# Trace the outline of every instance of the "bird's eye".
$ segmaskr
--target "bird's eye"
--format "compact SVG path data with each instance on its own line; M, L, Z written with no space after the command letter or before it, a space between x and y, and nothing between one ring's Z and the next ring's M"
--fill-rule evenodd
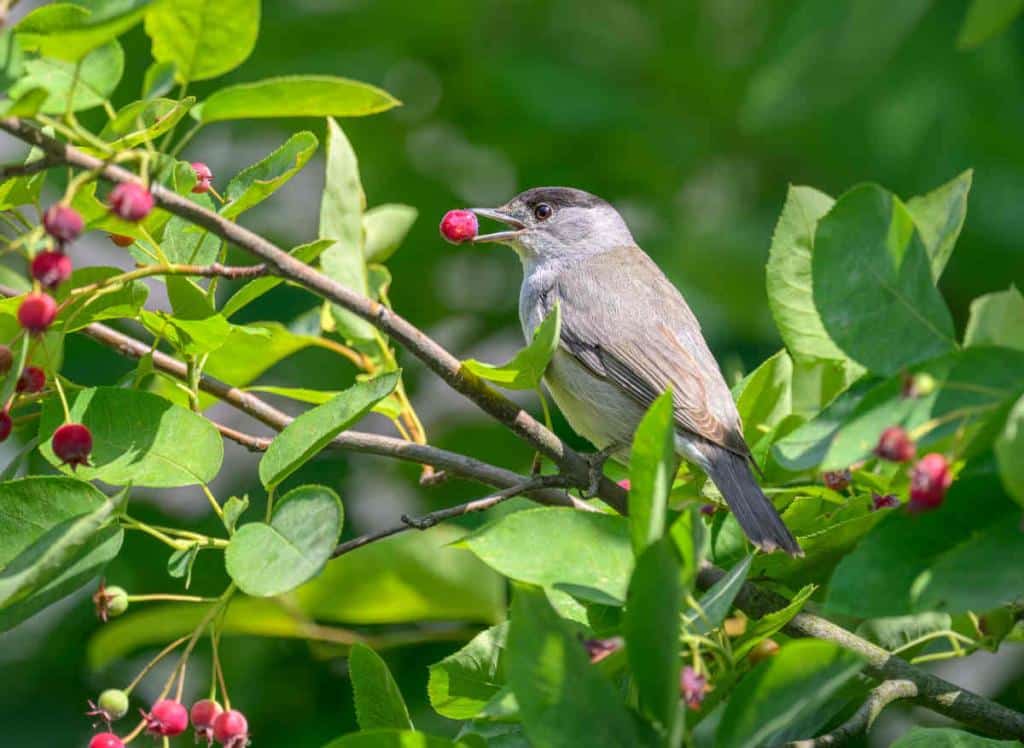
M534 215L537 220L543 221L549 218L553 213L552 207L546 203L539 203L534 207L533 212Z

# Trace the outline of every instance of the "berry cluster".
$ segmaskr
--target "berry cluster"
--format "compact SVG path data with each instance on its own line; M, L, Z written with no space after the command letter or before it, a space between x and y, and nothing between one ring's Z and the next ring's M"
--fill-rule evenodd
M140 730L145 730L146 734L159 738L170 738L184 733L191 722L196 741L204 741L209 747L215 742L226 748L243 748L249 744L249 731L247 719L242 712L229 708L225 710L216 700L206 699L195 702L189 710L177 699L162 698L152 705L149 711L140 710L143 722L135 733L125 740L110 731L112 723L126 715L129 710L129 692L116 689L108 689L102 693L96 703L89 701L90 709L86 715L97 717L106 725L107 731L95 734L90 741L89 748L121 748Z

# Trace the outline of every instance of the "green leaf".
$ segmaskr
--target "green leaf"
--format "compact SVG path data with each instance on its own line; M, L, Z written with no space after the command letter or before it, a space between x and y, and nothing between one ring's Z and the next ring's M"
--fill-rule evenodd
M195 561L201 548L197 542L184 549L174 551L168 559L167 568L168 574L174 578L185 578L185 588L188 589L191 583L192 573Z
M733 655L734 661L739 661L760 642L771 637L783 629L802 608L816 588L814 585L806 585L794 595L790 603L781 609L765 615L749 626L743 637L735 646Z
M240 498L234 496L230 497L223 507L223 523L229 535L233 534L236 528L237 522L248 508L250 503L247 494Z
M810 187L790 185L783 209L773 234L768 262L766 268L766 283L769 305L780 333L789 351L798 358L847 359L846 355L836 345L826 331L814 303L812 284L812 258L817 224L834 205L834 200L829 196Z
M27 176L9 178L0 182L0 210L5 210L23 205L34 204L39 200L47 172L45 170L36 174ZM25 164L32 163L44 157L44 153L40 149L32 147L25 160ZM0 47L0 54L4 53L2 47ZM9 279L4 280L10 285ZM22 277L13 273L17 277Z
M5 91L19 79L24 71L24 52L16 34L10 28L0 32L0 90Z
M745 438L748 444L755 444L784 418L792 412L792 392L793 362L784 348L767 359L733 389L733 394L742 420Z
M665 532L667 504L678 462L675 452L674 409L672 390L667 390L654 401L643 417L634 435L630 460L630 486L628 500L630 531L634 553L639 556L646 547L660 540Z
M418 215L417 209L411 206L400 204L384 204L365 211L363 218L364 244L363 248L364 258L368 263L374 262L381 263L386 262L399 247L407 235Z
M362 225L365 197L360 180L357 158L349 141L334 119L329 118L327 124L327 159L325 185L321 201L319 231L320 238L336 240L332 246L323 251L321 258L322 269L330 278L360 295L368 295L367 271L363 255L363 232ZM375 335L374 328L369 323L336 304L331 304L332 316L342 335L349 340L373 340Z
M1024 8L1024 0L973 0L967 11L957 39L958 46L962 49L974 48L1001 33L1014 21Z
M384 661L370 647L357 643L352 647L349 657L349 671L353 686L357 721L361 730L371 730L377 728L414 729L408 710L397 685Z
M624 600L633 566L633 557L626 518L594 512L584 512L562 507L543 507L516 512L503 517L470 534L461 543L490 567L512 579L549 588L566 585L597 590L617 600Z
M463 720L476 716L505 687L504 656L508 631L508 623L504 622L479 634L459 651L430 666L429 670L428 693L431 705L439 714L450 719Z
M204 124L218 121L261 118L307 117L341 117L364 116L386 111L401 103L385 91L365 83L333 76L303 75L299 76L284 76L222 88L192 109L192 116Z
M10 98L17 99L32 89L43 88L49 92L49 96L38 110L46 114L63 114L68 107L68 96L74 91L71 101L71 111L78 111L98 106L108 99L120 80L124 70L124 53L119 43L113 41L94 50L77 63L46 57L41 57L24 61L25 73L8 91ZM76 83L75 69L80 64Z
M209 482L218 474L223 458L223 444L219 432L202 416L146 392L108 387L99 387L68 394L71 420L86 425L92 433L93 447L89 466L79 466L74 474L85 480L99 479L112 485L134 485L140 487L177 487ZM59 466L62 462L54 455L49 438L65 420L59 398L49 398L44 404L39 431L47 437L39 451L52 465Z
M524 390L537 388L554 352L558 346L561 320L558 302L536 329L529 345L519 351L505 365L497 366L470 359L462 362L462 367L485 380L493 382L506 389Z
M258 35L260 18L260 0L219 0L215 3L204 0L175 0L157 4L146 16L145 29L152 41L152 55L159 62L169 62L175 64L177 80L182 83L209 79L231 71L243 63L252 52Z
M708 634L720 625L732 607L734 599L745 582L753 559L753 555L747 555L704 593L698 601L699 608L691 608L683 614L684 625L689 630L700 635Z
M552 608L543 590L525 585L516 586L512 607L506 666L509 682L519 704L521 721L531 744L541 746L586 746L596 748L608 746L637 746L638 742L634 726L611 682L589 663L588 656L579 640Z
M1024 350L1024 295L1012 284L1006 291L990 293L972 300L970 307L970 314L964 337L964 346L995 345Z
M338 434L366 415L375 404L393 391L399 380L400 372L389 372L368 381L357 383L329 402L311 409L298 417L276 436L259 462L260 481L268 488L278 485L320 451Z
M97 535L121 508L127 499L127 489L111 498L104 498L96 507L85 513L73 516L51 525L30 544L8 562L0 572L0 611L4 611L46 588L91 550Z
M420 732L385 729L359 732L340 737L323 746L323 748L457 748L464 743L454 743L448 739L434 736Z
M890 651L903 649L902 655L906 659L912 656L919 647L906 650L907 645L923 636L939 631L949 630L952 626L952 619L949 614L928 612L919 614L869 619L858 626L855 633Z
M229 318L246 306L262 296L283 282L283 278L276 276L268 276L254 279L246 283L233 294L222 307L221 312L225 317ZM328 247L332 245L333 241L321 239L295 247L288 253L297 259L307 264L311 263Z
M72 332L80 329L93 322L110 319L135 317L146 301L149 291L148 285L140 281L131 281L117 289L105 292L98 296L89 304L83 295L64 306L58 317L58 322L64 322L64 332ZM96 266L86 266L73 271L68 281L60 285L55 295L56 300L62 303L67 301L72 290L93 284L123 273L119 268Z
M405 533L363 547L332 561L320 577L296 591L295 596L302 610L316 620L358 624L407 623L425 620L463 620L496 623L506 616L505 582L472 555L448 546L463 536L464 530L449 526L438 526L429 533Z
M1019 741L990 739L952 728L934 728L912 727L907 733L891 744L890 748L1012 748L1019 745Z
M808 737L830 717L823 708L839 689L859 672L864 664L857 656L829 642L813 640L789 642L773 657L762 662L740 681L727 703L715 740L715 748L733 748L781 744L791 739Z
M150 99L163 96L173 89L175 80L176 68L173 62L162 62L154 61L147 69L144 76L142 88L142 98Z
M659 724L666 734L673 734L679 718L680 661L679 656L680 611L685 592L680 582L680 564L671 538L663 537L645 546L639 556L629 587L623 629L630 667L637 687L641 711Z
M897 198L876 185L863 185L846 192L818 225L812 262L814 300L830 337L852 358L876 373L892 375L908 365L946 353L955 347L951 315L933 282L928 254L908 211Z
M907 202L906 206L925 245L930 261L933 279L937 282L952 253L966 218L968 195L972 184L973 170L967 170L949 182L924 195L912 198Z
M220 209L220 213L231 220L269 197L302 169L316 151L318 140L311 132L303 131L293 135L279 148L260 161L244 169L230 180L223 195L228 202Z
M167 221L164 229L161 246L169 261L173 263L209 265L218 259L222 243L221 238L206 228L175 215ZM194 196L194 202L208 209L213 208L213 203L208 195ZM187 283L199 288L193 281L180 278L167 278L179 287ZM204 316L210 316L214 313L211 303L207 312ZM192 312L187 318L192 319L203 318ZM175 314L182 315L179 310L175 309ZM199 289L200 293L206 294Z
M270 597L288 592L316 576L324 567L338 541L343 524L343 507L337 494L324 486L308 485L293 489L278 501L270 524L255 522L240 526L233 535L225 552L225 565L228 573L242 591L255 597Z
M1013 406L1007 419L1003 430L995 443L995 450L1001 479L1007 493L1016 501L1024 507L1024 461L1020 458L1024 451L1024 395Z
M114 40L140 22L152 0L109 0L92 12L80 6L67 3L57 3L41 8L25 17L15 29L20 42L24 49L36 51L45 56L73 62L79 60L95 49Z
M101 138L109 142L111 148L118 150L133 148L147 142L151 143L160 136L174 128L186 114L195 101L194 97L187 97L180 101L162 98L137 101L130 104L118 111L115 117L106 124L100 134Z

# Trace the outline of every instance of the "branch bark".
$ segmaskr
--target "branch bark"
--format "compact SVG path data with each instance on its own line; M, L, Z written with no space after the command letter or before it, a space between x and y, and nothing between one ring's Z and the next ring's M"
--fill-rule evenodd
M794 637L812 637L832 642L862 657L867 663L865 673L875 681L907 681L914 684L917 693L910 699L915 703L951 718L983 733L997 737L1024 738L1024 715L918 668L899 657L837 625L826 619L808 612L800 612L784 628L785 633ZM758 618L787 606L788 601L782 596L751 583L745 583L736 596L735 605L751 617ZM698 586L706 590L726 574L723 570L707 564L698 574Z
M856 737L866 733L883 710L894 701L913 698L918 694L917 686L912 680L885 680L869 693L868 698L852 716L833 731L810 740L793 741L789 744L790 748L818 748L844 746Z
M455 390L469 399L555 463L561 472L579 487L587 487L590 482L590 467L586 459L567 445L531 415L471 372L463 370L459 360L422 331L386 306L354 292L291 256L261 236L159 185L151 185L152 195L161 207L206 229L267 263L272 273L288 279L356 314L401 344ZM31 145L37 146L49 157L77 168L94 171L109 181L142 183L138 176L120 167L108 164L48 135L17 117L0 117L0 128ZM622 514L626 512L626 492L610 479L602 478L598 487L598 495Z

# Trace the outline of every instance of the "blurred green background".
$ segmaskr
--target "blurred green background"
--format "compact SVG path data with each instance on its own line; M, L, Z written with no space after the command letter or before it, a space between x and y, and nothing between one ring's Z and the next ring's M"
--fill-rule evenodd
M875 0L726 0L627 2L623 0L439 0L419 5L400 0L265 0L260 40L252 57L235 73L189 90L199 96L227 83L298 72L338 74L381 85L406 103L385 115L341 122L358 153L369 205L397 201L418 207L421 218L391 264L394 307L458 354L499 360L521 343L515 308L521 270L513 254L500 248L453 248L438 239L436 224L445 210L466 205L496 205L522 189L539 185L570 185L598 193L623 210L638 240L686 294L727 373L747 370L780 346L766 302L763 273L771 232L789 183L808 184L836 195L860 181L877 181L905 197L924 193L969 167L975 170L967 223L941 284L961 328L973 296L1024 281L1024 105L1024 23L973 51L959 51L955 42L967 3ZM0 744L14 746L85 745L85 698L130 677L131 666L93 674L84 653L97 625L84 592L0 638ZM223 645L233 700L248 712L257 746L316 746L356 726L341 652L283 639L232 638ZM467 499L481 489L456 483L420 490L415 468L357 456L319 460L293 480L326 482L340 490L348 512L346 536L393 523L402 511L417 512ZM523 471L532 457L523 445L458 399L403 356L413 397L434 442ZM210 164L220 183L303 127L323 136L323 121L255 122L210 126L185 153ZM285 247L315 238L323 162L314 162L284 190L244 220ZM419 728L445 733L454 728L432 714L426 701L426 666L456 649L457 644L422 644L386 652ZM160 547L133 534L107 576L134 591L172 590ZM306 351L270 371L265 382L339 389L354 373L321 351ZM953 674L981 691L1024 705L1020 657L973 661ZM128 366L86 340L68 341L65 374L83 383L110 383ZM203 513L203 497L182 492L151 492L143 517L214 526ZM283 288L247 310L242 320L293 319L315 305L303 292ZM124 38L129 64L115 104L136 99L149 58L148 40L139 27ZM231 446L217 494L259 492L252 457ZM194 589L221 589L223 573L213 556L199 558ZM86 245L96 262L123 261L100 236ZM219 410L215 412L242 428L260 430ZM558 432L582 447L559 419ZM898 735L900 711L887 718ZM14 17L37 5L23 2Z

